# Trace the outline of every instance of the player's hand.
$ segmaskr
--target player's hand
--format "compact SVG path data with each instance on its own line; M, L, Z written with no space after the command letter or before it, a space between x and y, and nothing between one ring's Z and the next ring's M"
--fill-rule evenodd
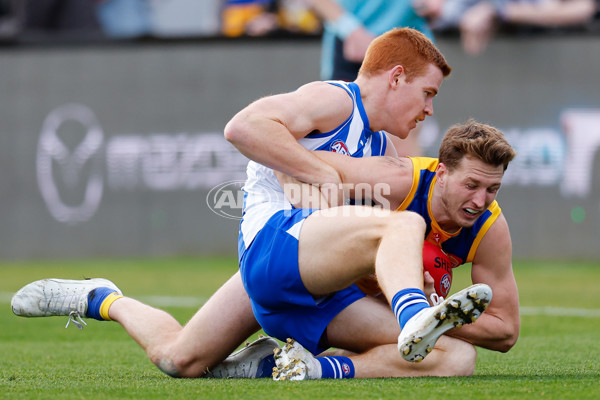
M432 277L428 271L424 271L424 291L427 298L431 306L431 295L436 293L434 283L435 282L433 277Z

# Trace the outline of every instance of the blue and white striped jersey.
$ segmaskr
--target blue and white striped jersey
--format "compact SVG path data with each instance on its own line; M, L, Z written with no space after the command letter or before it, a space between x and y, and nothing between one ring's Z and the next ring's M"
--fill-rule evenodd
M345 89L353 101L354 107L352 114L338 127L330 132L310 134L299 140L300 144L309 150L323 150L336 152L355 157L377 156L385 154L387 143L387 137L384 131L372 132L369 128L369 122L361 100L359 87L354 83L339 81L329 81L327 82ZM244 206L238 243L239 254L240 258L270 217L280 210L291 209L292 205L287 200L272 170L251 160L247 167L247 179L243 189L245 193L244 198Z

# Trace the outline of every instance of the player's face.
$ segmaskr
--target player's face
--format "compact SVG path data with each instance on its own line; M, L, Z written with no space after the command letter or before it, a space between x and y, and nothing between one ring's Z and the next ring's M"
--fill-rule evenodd
M466 156L455 170L451 172L442 163L438 168L438 182L442 190L441 201L443 210L441 218L436 217L441 226L447 224L447 228L452 226L457 229L461 227L472 227L477 219L481 216L495 199L501 184L502 178L504 173L502 165L498 166L489 165L478 159Z
M433 115L433 99L437 94L442 83L443 79L443 73L436 65L429 64L425 73L407 82L405 73L399 76L399 89L392 92L390 101L391 111L393 119L392 123L393 129L386 129L391 133L401 138L406 138L411 130L415 128L419 122L423 121L428 116Z

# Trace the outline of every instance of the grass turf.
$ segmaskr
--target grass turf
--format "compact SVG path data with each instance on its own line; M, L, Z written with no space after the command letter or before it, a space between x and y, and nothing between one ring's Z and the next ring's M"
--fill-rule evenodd
M521 337L516 345L507 355L479 349L478 364L473 377L459 378L359 379L346 381L274 382L267 379L257 380L173 379L164 375L148 362L144 353L116 323L90 321L83 332L71 327L65 330L66 317L25 319L14 316L10 310L10 295L28 282L46 277L75 278L102 276L115 281L127 294L157 305L167 304L162 296L174 296L185 301L186 306L162 306L184 324L207 297L236 270L235 258L179 258L143 260L103 260L0 263L0 398L15 399L177 399L199 398L222 399L396 399L470 398L477 399L600 399L600 346L597 333L600 320L600 297L596 294L600 279L600 263L584 262L515 262L515 272L520 291L520 301L523 308ZM453 290L469 285L468 266L456 269Z

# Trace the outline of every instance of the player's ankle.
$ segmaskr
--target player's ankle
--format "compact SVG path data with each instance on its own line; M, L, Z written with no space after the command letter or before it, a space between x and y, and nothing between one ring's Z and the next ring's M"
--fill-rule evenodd
M408 321L424 308L429 308L429 303L423 291L417 288L408 288L399 291L393 298L391 303L392 309L396 317L401 328L402 329Z
M103 321L104 320L111 320L108 311L113 302L118 299L123 297L122 295L110 288L106 287L101 287L92 290L88 295L88 308L86 313L86 317Z
M317 357L316 359L320 367L321 371L312 371L309 367L308 373L310 379L349 379L354 377L355 370L352 362L349 357L337 356L330 356L328 357Z

